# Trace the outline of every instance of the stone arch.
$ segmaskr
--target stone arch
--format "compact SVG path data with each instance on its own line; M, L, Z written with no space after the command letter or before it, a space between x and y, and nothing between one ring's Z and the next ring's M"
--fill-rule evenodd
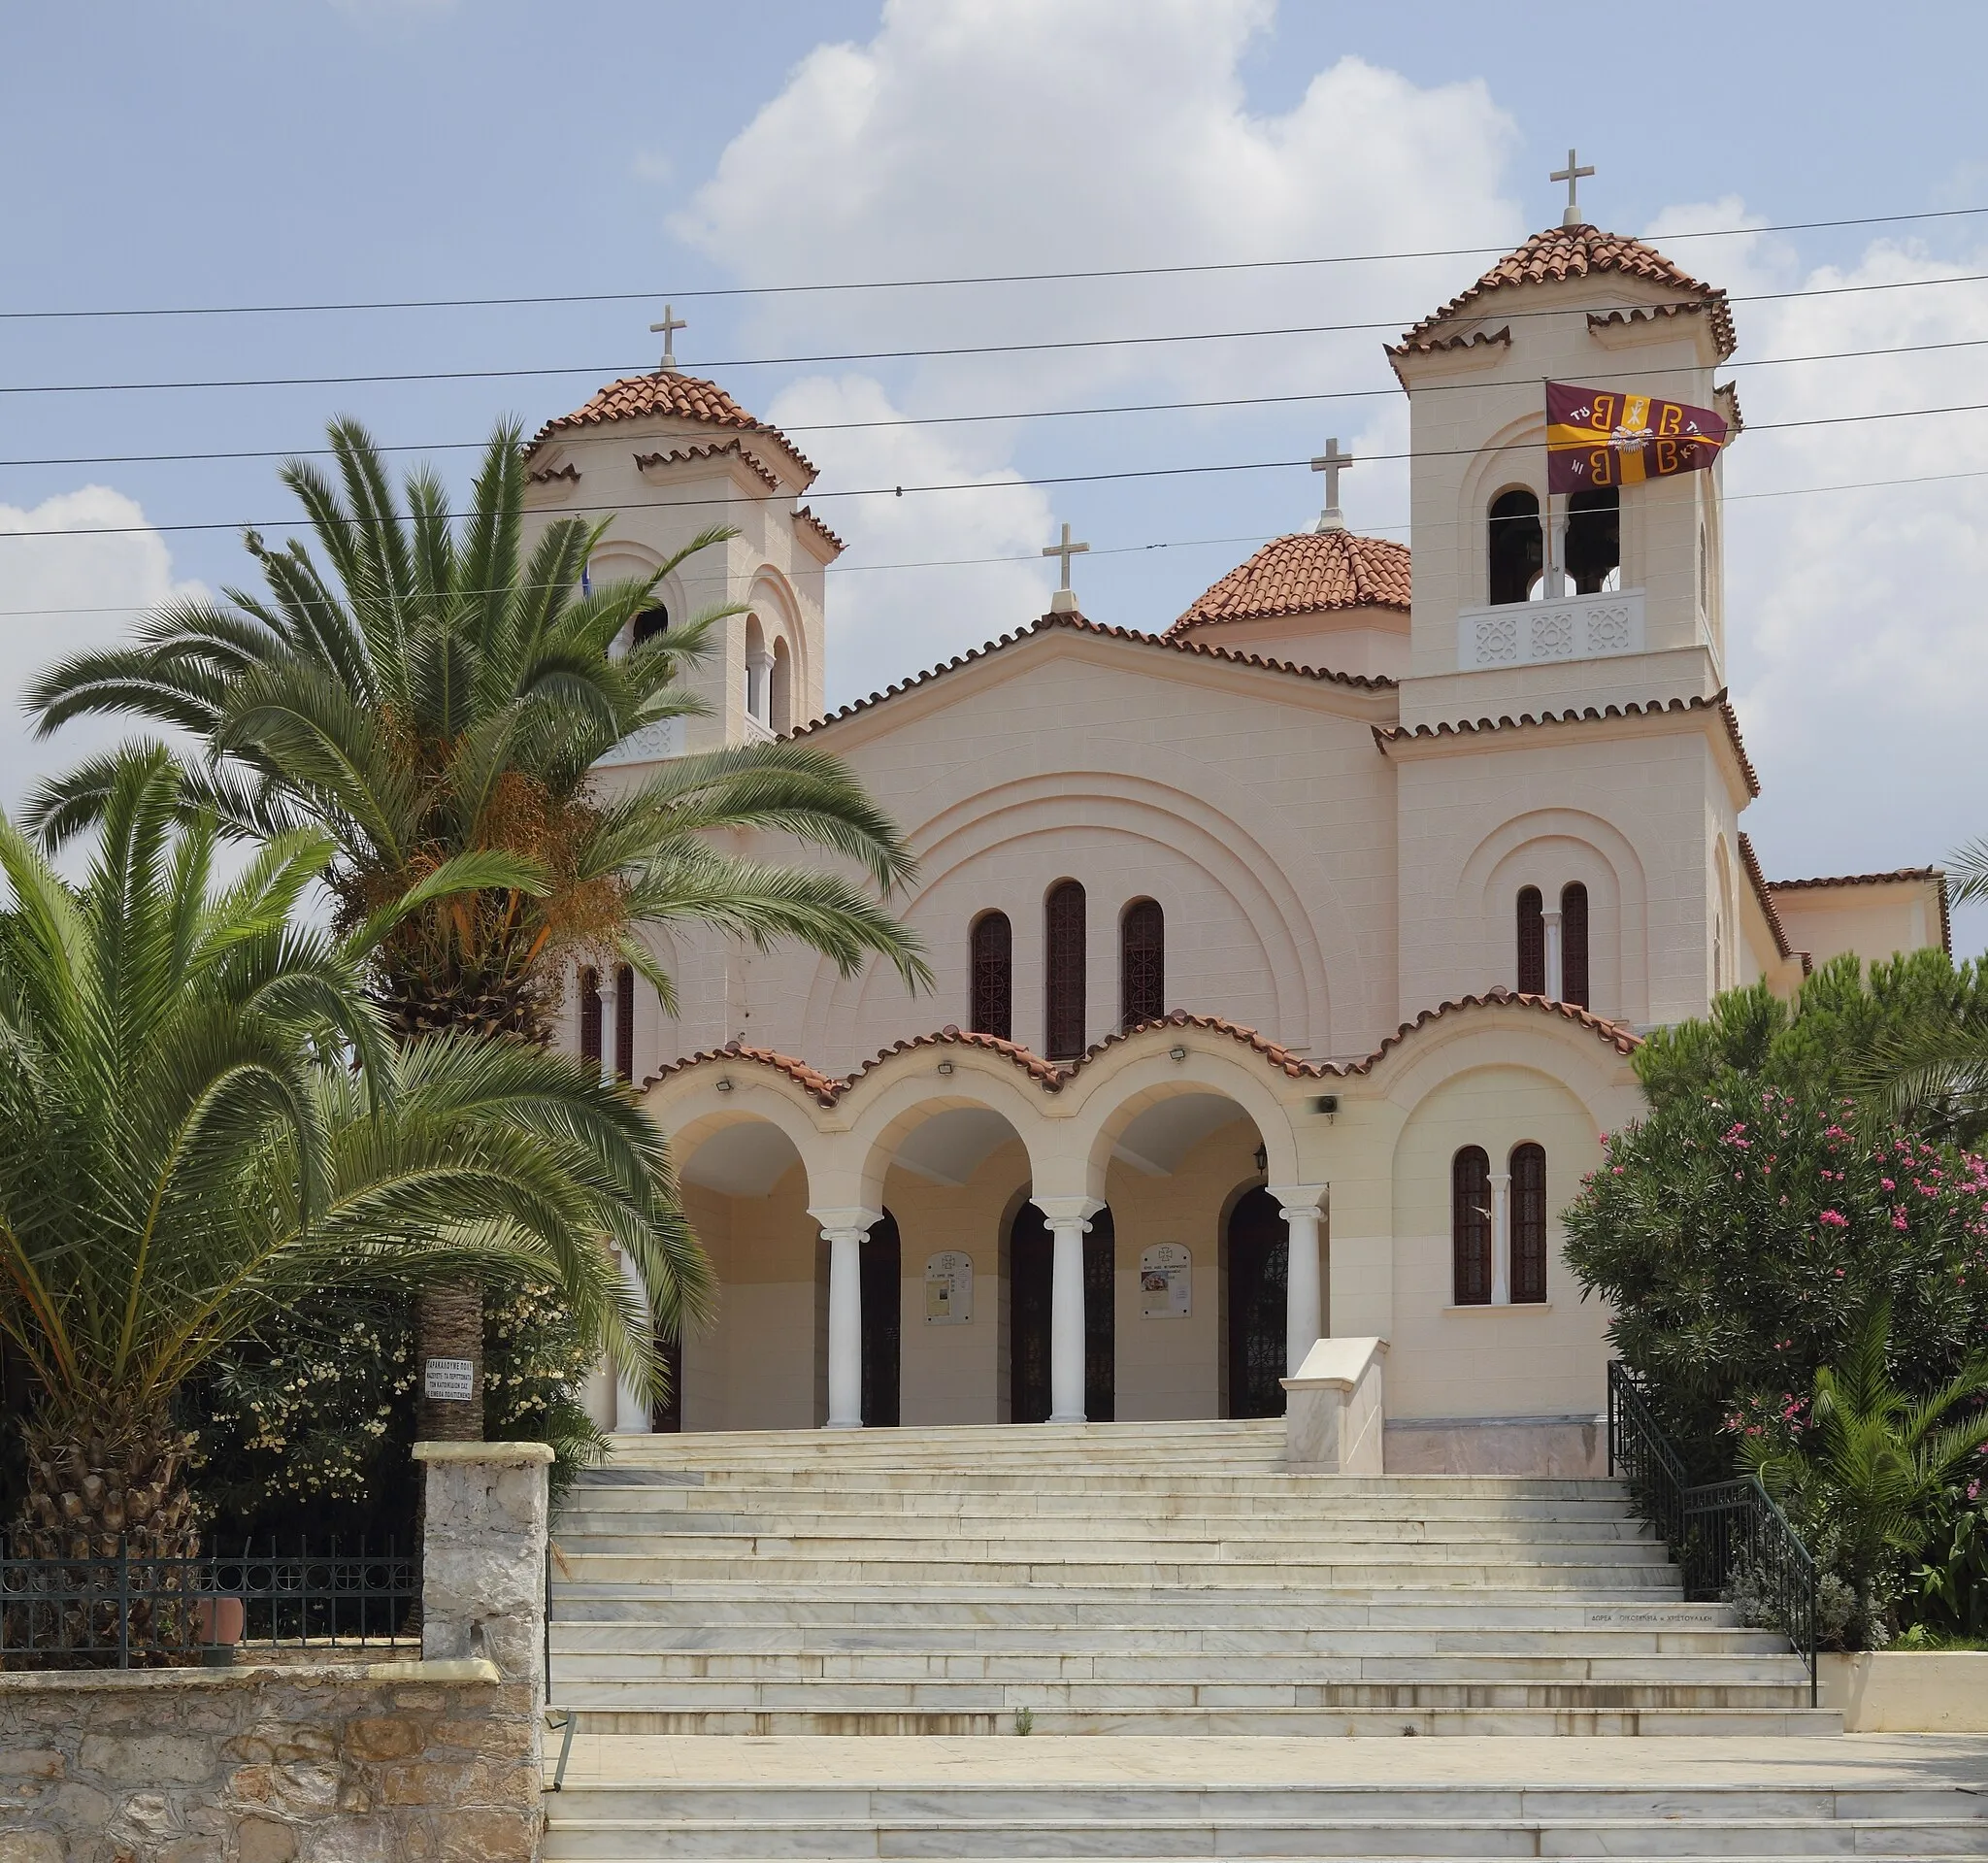
M1511 986L1515 978L1512 943L1514 901L1523 885L1538 886L1543 902L1557 904L1567 883L1577 881L1588 886L1593 1004L1604 1013L1637 1022L1648 1019L1648 962L1645 942L1647 884L1642 862L1632 842L1606 818L1576 809L1546 809L1512 817L1482 837L1461 866L1452 908L1460 927L1474 919L1488 981Z
M758 619L767 649L778 656L779 643L784 642L790 657L788 675L792 710L788 730L801 721L799 711L813 676L812 646L802 619L804 609L789 580L773 564L762 562L750 578L746 605L750 614Z

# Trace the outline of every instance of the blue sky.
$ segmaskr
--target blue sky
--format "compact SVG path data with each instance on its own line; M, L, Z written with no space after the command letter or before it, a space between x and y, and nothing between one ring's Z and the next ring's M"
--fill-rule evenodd
M727 285L1505 245L1558 217L1547 175L1573 141L1601 172L1582 193L1596 219L1626 231L1698 229L1988 205L1977 125L1988 10L1964 6L1724 5L1362 8L1224 0L925 0L911 4L524 6L506 0L194 0L11 10L0 31L0 101L13 158L0 249L0 309L19 311L633 290L643 301L528 308L0 322L0 386L461 370L572 369L573 374L336 386L0 395L0 459L80 463L0 465L0 531L281 520L274 459L139 463L123 454L306 448L344 411L460 475L500 413L536 422L654 355L646 325L675 292L686 367L762 356L1416 316L1482 269L1468 259L1183 280L745 300L687 294ZM910 426L905 416L1389 387L1378 333L1040 356L715 370L741 401L793 428L825 472L821 489L967 478L985 491L819 504L852 546L831 587L831 698L854 697L1038 613L1049 572L1026 554L1065 518L1095 546L1077 575L1088 614L1158 628L1261 539L1309 521L1318 482L1301 469L1026 488L1017 478L1308 456L1333 432L1357 452L1398 449L1406 429L1398 396L1095 418ZM1731 457L1733 683L1767 793L1745 817L1772 874L1852 871L1933 859L1988 825L1985 477L1979 416L1746 435ZM1988 283L1739 304L1740 391L1752 422L1988 400L1987 348L1784 368L1748 359L1988 339ZM234 530L166 529L158 535L0 539L0 677L13 688L52 650L117 632L121 606L243 575ZM1665 246L1739 295L1988 273L1988 216ZM1374 463L1347 476L1343 500L1355 528L1403 534L1403 470ZM30 747L10 709L0 720L0 800L89 740Z

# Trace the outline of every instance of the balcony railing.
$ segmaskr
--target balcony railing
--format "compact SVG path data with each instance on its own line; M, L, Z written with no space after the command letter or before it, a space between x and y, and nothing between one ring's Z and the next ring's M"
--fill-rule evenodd
M1459 616L1459 668L1463 670L1604 658L1640 652L1644 649L1644 595L1640 588L1466 610Z

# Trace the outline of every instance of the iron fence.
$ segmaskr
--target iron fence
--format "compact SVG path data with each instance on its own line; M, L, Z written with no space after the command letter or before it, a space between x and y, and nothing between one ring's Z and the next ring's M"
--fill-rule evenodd
M388 1543L384 1550L367 1547L281 1549L275 1542L181 1557L134 1551L121 1537L116 1554L87 1557L29 1557L0 1537L0 1669L116 1667L232 1663L238 1651L270 1654L326 1649L418 1647L419 1559Z
M1626 1480L1634 1503L1680 1567L1686 1600L1720 1601L1738 1579L1743 1579L1807 1667L1811 1707L1817 1699L1817 1572L1813 1559L1779 1508L1753 1475L1708 1484L1687 1484L1683 1463L1668 1442L1635 1376L1617 1360L1608 1364L1607 1436L1609 1474Z

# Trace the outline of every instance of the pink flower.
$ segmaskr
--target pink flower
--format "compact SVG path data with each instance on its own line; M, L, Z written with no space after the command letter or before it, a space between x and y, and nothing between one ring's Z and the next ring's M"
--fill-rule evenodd
M1903 1211L1899 1211L1894 1215L1892 1227L1897 1231L1905 1231L1909 1226L1905 1215Z
M1849 1226L1847 1217L1833 1209L1821 1212L1818 1219L1821 1223L1838 1228L1845 1228Z
M1896 1182L1891 1179L1887 1177L1880 1180L1881 1188L1888 1192L1896 1190Z

